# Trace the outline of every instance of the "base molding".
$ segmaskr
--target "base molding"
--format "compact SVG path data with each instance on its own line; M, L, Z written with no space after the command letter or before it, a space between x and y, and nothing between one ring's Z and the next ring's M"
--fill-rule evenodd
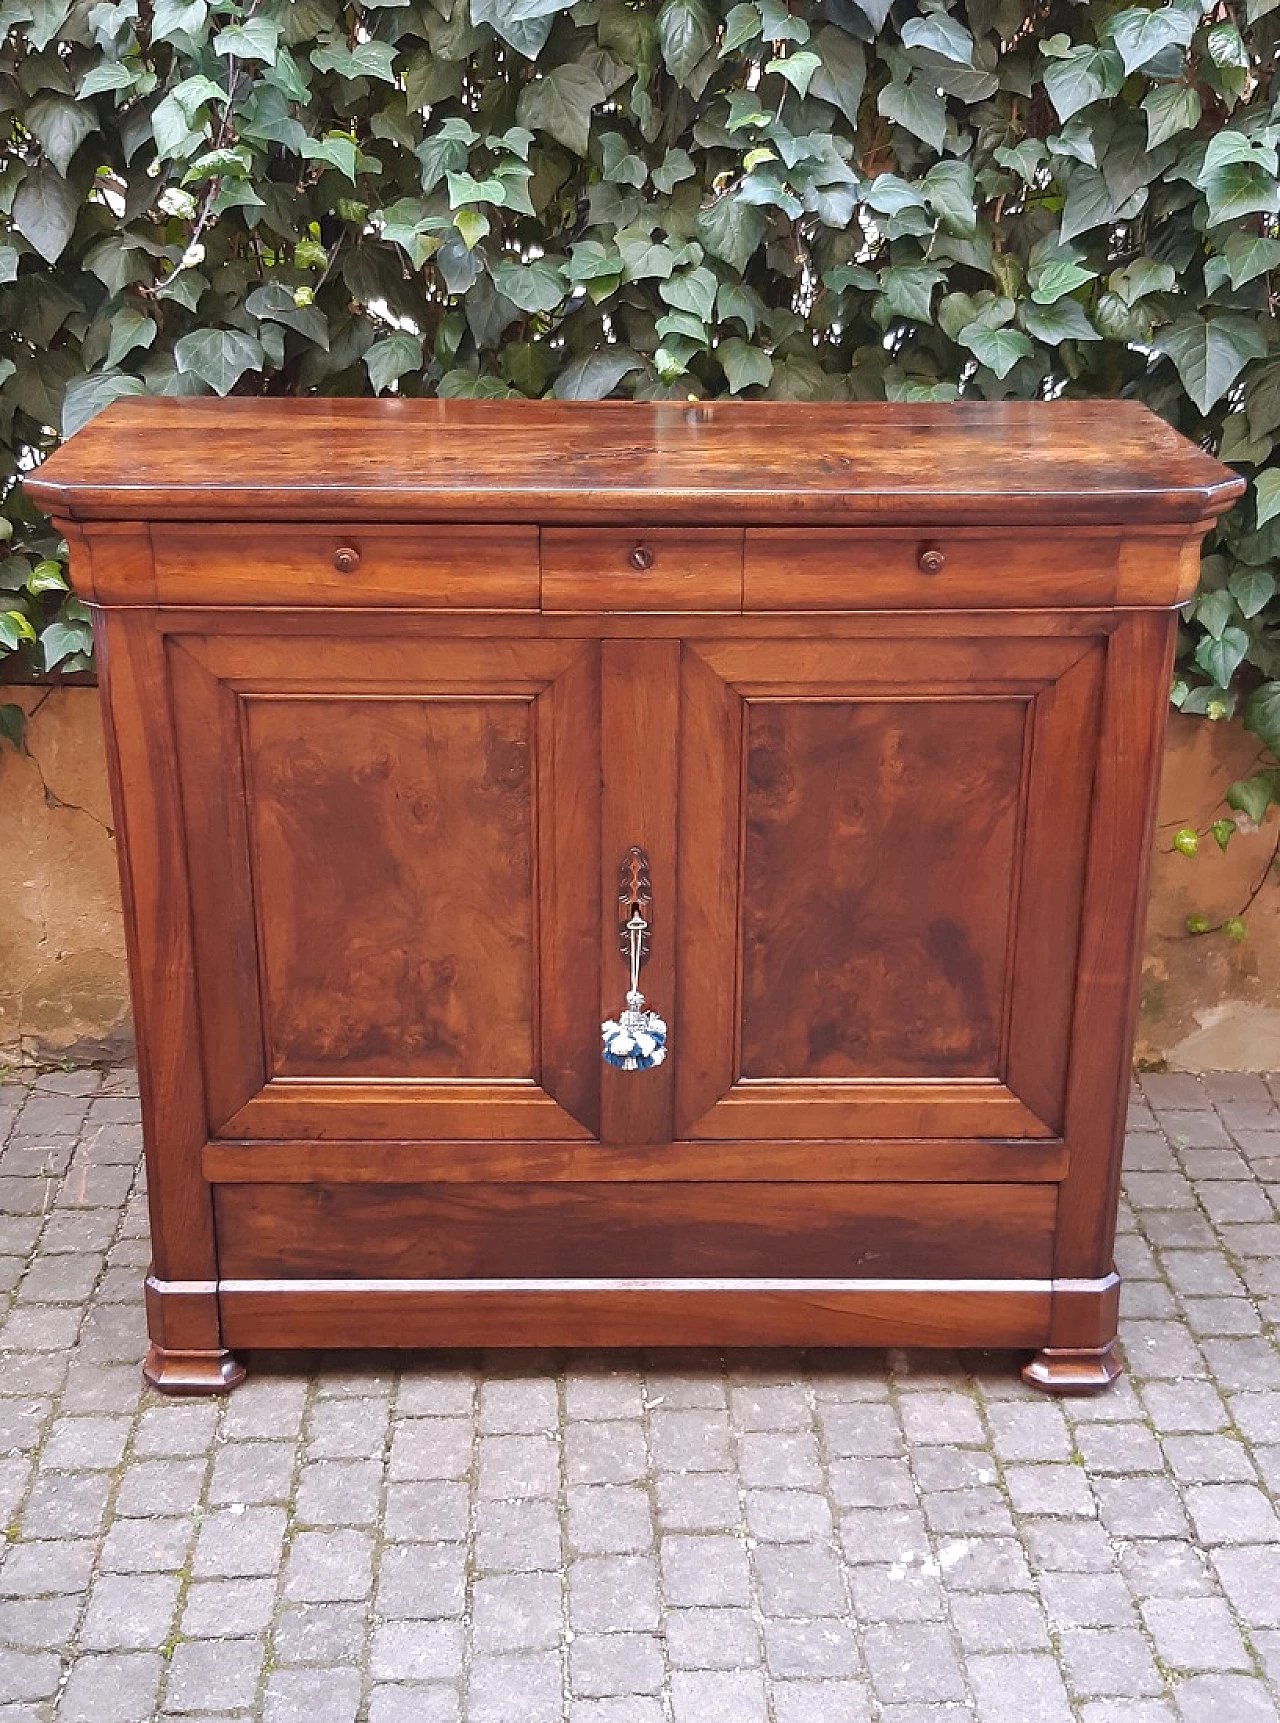
M228 1393L244 1380L246 1372L243 1365L231 1351L224 1349L202 1351L169 1349L153 1344L150 1348L143 1366L144 1380L159 1392L175 1396L207 1395Z
M1024 1381L1048 1395L1086 1395L1103 1391L1122 1374L1122 1366L1115 1354L1114 1341L1100 1347L1090 1348L1043 1348L1025 1365L1021 1373Z

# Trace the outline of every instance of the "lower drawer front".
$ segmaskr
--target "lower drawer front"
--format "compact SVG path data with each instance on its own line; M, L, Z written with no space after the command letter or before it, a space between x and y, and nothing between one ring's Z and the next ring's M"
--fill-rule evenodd
M296 1278L397 1279L606 1279L727 1277L867 1279L1042 1279L1050 1276L1057 1192L1054 1185L617 1184L511 1185L227 1185L215 1188L220 1273L225 1281Z

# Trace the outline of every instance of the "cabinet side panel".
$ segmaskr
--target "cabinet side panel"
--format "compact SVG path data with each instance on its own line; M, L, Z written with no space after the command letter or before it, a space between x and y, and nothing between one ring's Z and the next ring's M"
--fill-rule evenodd
M163 641L151 612L122 610L95 617L100 683L106 720L107 752L120 861L137 1049L155 1272L161 1279L212 1282L217 1278L211 1192L201 1173L200 1158L206 1137L187 874L173 726ZM211 1349L219 1344L216 1300L211 1293L207 1302L188 1303L180 1334L165 1334L168 1345Z
M1071 1167L1062 1187L1054 1277L1073 1280L1104 1275L1110 1270L1115 1231L1120 1168L1152 837L1176 626L1175 613L1142 611L1123 617L1108 646L1067 1095L1065 1134Z

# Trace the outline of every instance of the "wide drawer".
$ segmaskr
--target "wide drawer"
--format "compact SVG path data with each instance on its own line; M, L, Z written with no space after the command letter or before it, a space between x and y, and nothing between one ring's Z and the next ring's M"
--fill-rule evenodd
M215 1188L220 1271L230 1279L325 1278L477 1279L743 1276L829 1278L1036 1278L1050 1275L1057 1192L1055 1185L913 1184L649 1184L225 1185Z
M1121 542L1118 535L1101 533L1059 533L1048 539L955 529L932 532L815 529L804 531L762 528L745 531L744 608L749 611L844 610L894 608L1026 607L1107 605L1117 598Z
M544 529L542 533L542 605L548 611L602 612L639 611L740 612L742 605L743 532L735 529L591 529Z
M539 599L537 528L516 526L350 528L261 525L231 533L210 525L153 525L152 534L157 599L162 603L475 609L537 609Z

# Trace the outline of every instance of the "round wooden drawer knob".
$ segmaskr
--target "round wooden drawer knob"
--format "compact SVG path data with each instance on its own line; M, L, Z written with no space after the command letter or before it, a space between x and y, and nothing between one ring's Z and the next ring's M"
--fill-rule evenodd
M343 546L337 548L333 555L333 565L338 572L345 574L353 573L359 568L361 557L359 550L352 546Z
M641 544L634 547L630 552L628 558L631 567L641 572L647 572L653 567L655 559L654 552L648 546Z
M917 558L919 570L926 575L935 575L941 572L946 562L945 552L935 546L929 546L921 549Z

